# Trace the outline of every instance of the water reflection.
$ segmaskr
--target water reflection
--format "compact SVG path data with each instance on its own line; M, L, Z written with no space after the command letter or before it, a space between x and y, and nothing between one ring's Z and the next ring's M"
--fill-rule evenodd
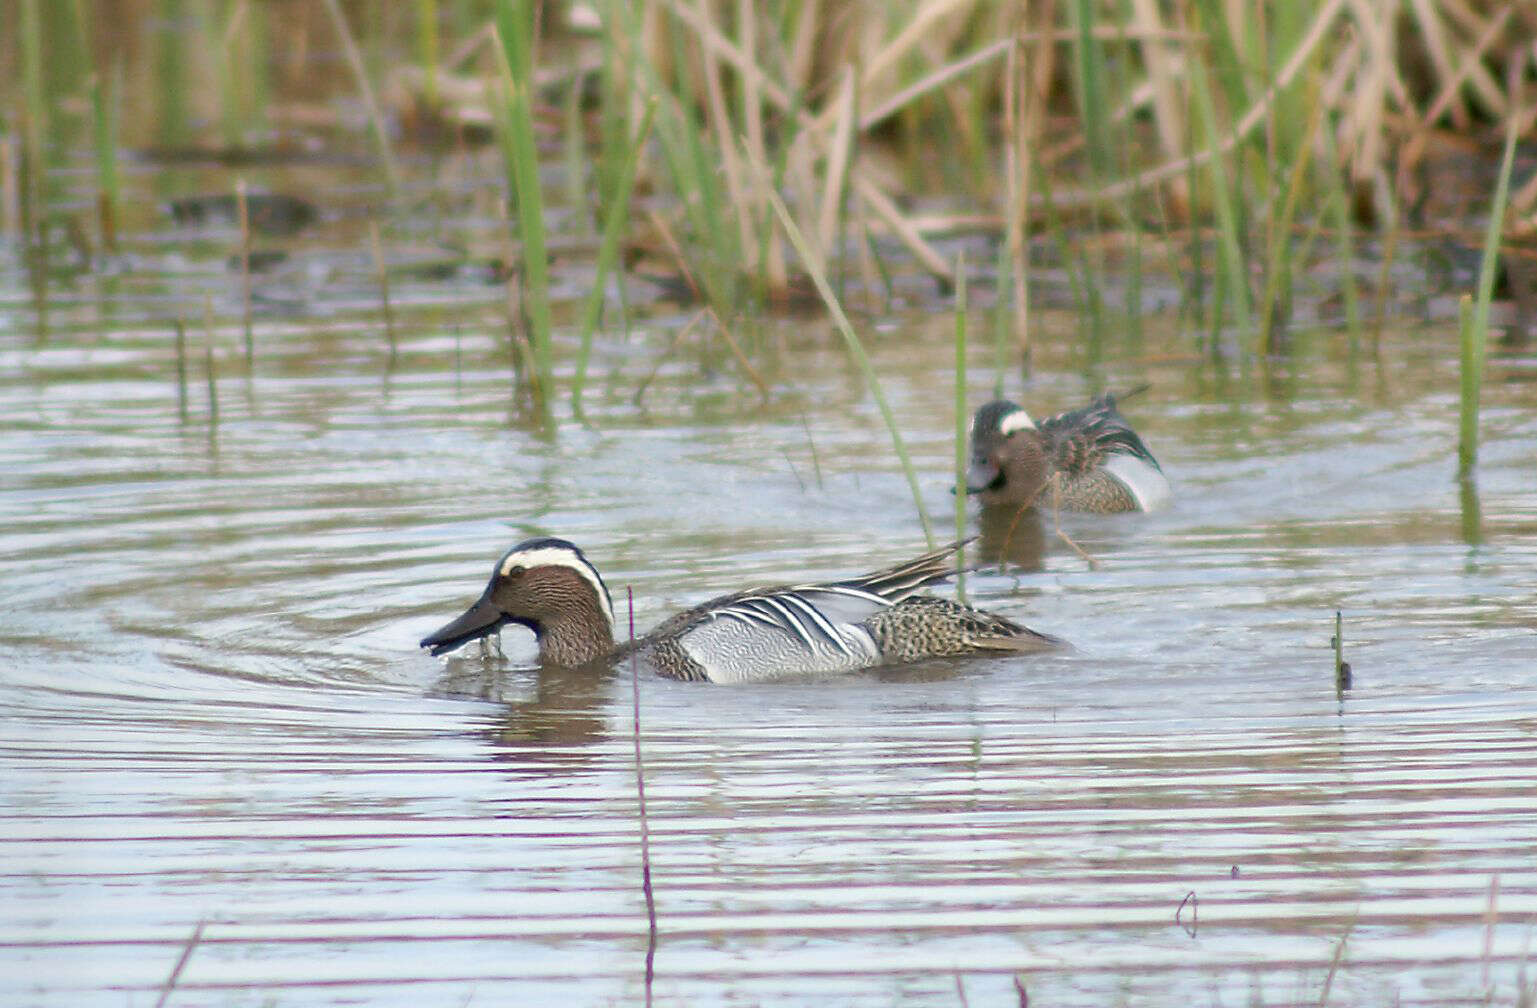
M1481 545L1483 541L1482 514L1476 481L1470 476L1463 476L1459 481L1460 529L1463 542L1471 546Z
M668 347L688 322L634 304L635 330L596 338L586 427L541 428L515 395L503 293L462 272L391 270L400 353L385 344L371 262L318 247L314 227L269 292L317 315L303 324L257 310L257 361L247 368L228 316L210 362L200 282L228 293L227 242L175 248L213 268L155 276L154 252L100 304L39 303L51 343L0 342L0 413L24 420L0 439L7 612L0 630L0 806L11 822L0 902L14 908L0 1001L98 1004L153 999L198 917L224 911L221 940L199 944L178 993L211 1002L266 988L317 1002L639 1001L645 939L628 672L526 667L519 651L428 662L402 624L433 618L480 577L488 546L554 530L608 546L618 582L634 581L645 627L717 590L867 569L915 535L911 500L884 458L861 374L805 322L742 340L775 397L767 408L719 339ZM1375 1004L1402 983L1490 1001L1466 979L1484 971L1511 992L1537 891L1531 860L1537 512L1533 510L1531 384L1492 381L1478 485L1450 486L1447 339L1391 329L1373 387L1322 338L1294 338L1260 387L1215 364L1125 354L1105 340L1101 385L1155 382L1137 417L1186 495L1160 514L1063 519L1100 568L1070 558L1050 513L993 509L975 515L977 584L999 609L1081 647L1025 660L938 661L827 680L717 690L643 679L645 762L665 949L656 963L663 1001L835 1004L949 1003L959 973L988 1004L1012 997L1011 969L1055 1003L1244 1001L1257 1000L1332 969L1336 940L1363 914L1337 973ZM949 465L952 345L922 329L936 305L922 304L871 354L929 475ZM1060 402L1083 395L1070 318L1045 319L1035 378ZM19 260L0 308L0 332L26 334L33 311ZM1340 608L1355 685L1330 680L1325 625ZM1200 894L1202 956L1192 963L1174 917L1183 894ZM167 313L188 319L177 349Z
M978 560L985 564L1011 567L1028 572L1041 571L1046 548L1045 517L1037 507L1020 508L1008 506L981 508L978 520L980 539L978 545Z
M486 736L495 744L525 752L529 749L566 749L592 745L608 739L606 708L612 701L616 670L604 667L573 669L545 665L523 668L509 668L495 651L481 651L464 658L450 658L433 692L446 696L472 697L501 704L504 711Z

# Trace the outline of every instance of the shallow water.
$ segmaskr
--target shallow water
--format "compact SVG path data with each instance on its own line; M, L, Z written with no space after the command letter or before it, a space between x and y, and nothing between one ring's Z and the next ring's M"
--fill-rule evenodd
M745 343L774 390L765 405L720 346L665 348L693 315L641 297L633 332L600 335L584 425L562 404L554 437L532 431L511 396L502 289L472 271L396 279L400 356L389 362L366 245L349 214L331 214L256 291L256 366L245 370L227 229L144 230L117 266L54 289L42 343L14 248L0 261L0 547L5 618L0 623L0 1000L12 1004L151 1005L201 923L170 1004L634 1003L645 998L647 958L629 677L536 672L527 635L507 630L504 659L470 648L442 662L414 645L477 595L496 555L523 536L558 533L583 545L643 629L676 609L742 585L854 573L922 550L922 530L875 406L823 322L766 323ZM1035 378L1008 388L1042 414L1150 380L1125 409L1170 473L1178 501L1157 515L1062 519L1093 569L1049 529L981 530L988 569L966 578L972 600L1074 643L1064 652L743 688L638 683L658 930L651 991L662 1004L1012 1004L1015 977L1044 1004L1511 1004L1537 986L1537 386L1523 357L1491 362L1476 496L1455 484L1456 360L1450 325L1396 323L1377 357L1331 332L1305 334L1271 377L1243 381L1192 351L1194 335L1116 338L1088 361L1066 312L1040 312ZM940 537L949 535L952 382L949 308L918 302L862 324ZM204 293L220 321L216 419L202 366ZM1340 609L1354 684L1337 694L1330 640ZM168 319L192 320L184 405ZM989 397L991 348L975 347L969 401ZM462 233L489 227L473 214L449 222Z

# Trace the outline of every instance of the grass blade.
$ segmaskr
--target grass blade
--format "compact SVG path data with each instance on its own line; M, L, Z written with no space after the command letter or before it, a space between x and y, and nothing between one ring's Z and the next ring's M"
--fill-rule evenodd
M573 411L579 414L593 335L600 317L606 289L606 281L617 259L621 234L629 219L630 201L640 152L647 143L658 101L654 98L647 102L636 137L628 144L619 176L615 181L615 188L607 200L607 212L595 268L595 278L583 314L580 333L581 343L572 390Z
M503 100L497 103L499 130L522 246L523 307L528 323L535 384L535 406L547 426L550 421L549 407L553 378L548 268L542 194L538 174L538 154L533 131L532 86L532 41L535 12L528 0L498 0L496 25L493 30L498 67L504 89Z
M1491 205L1480 266L1476 295L1469 312L1465 298L1460 328L1461 358L1461 393L1458 479L1468 480L1472 478L1477 458L1479 400L1487 347L1488 318L1509 191L1510 180L1521 115L1515 107L1525 60L1517 57L1512 63L1509 93L1512 107L1507 120L1507 135L1495 192Z
M767 181L767 167L754 163L768 200L824 302L835 325L860 369L883 417L914 500L927 542L932 549L936 541L924 504L914 469L892 412L870 360L858 336L854 331L827 279L825 267L807 241L775 189Z

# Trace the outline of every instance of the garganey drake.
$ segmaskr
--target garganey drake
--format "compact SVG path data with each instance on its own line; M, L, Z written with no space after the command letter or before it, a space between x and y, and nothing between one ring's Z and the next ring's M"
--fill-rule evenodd
M674 679L730 683L855 670L934 657L980 653L1013 654L1042 650L1061 643L1002 617L945 599L916 593L953 573L950 557L963 545L959 542L882 570L841 581L751 589L717 598L671 617L646 636L615 648L613 601L600 574L576 545L558 538L532 538L513 547L498 560L483 595L462 615L419 642L438 656L514 623L529 628L537 638L541 664L573 668L636 656L657 673Z
M1154 510L1171 498L1171 488L1155 458L1116 407L1115 396L1106 395L1079 409L1060 413L1035 422L1022 406L1001 399L983 405L975 415L970 434L971 462L967 476L966 493L977 495L984 507L1040 505L1074 511L1107 513Z

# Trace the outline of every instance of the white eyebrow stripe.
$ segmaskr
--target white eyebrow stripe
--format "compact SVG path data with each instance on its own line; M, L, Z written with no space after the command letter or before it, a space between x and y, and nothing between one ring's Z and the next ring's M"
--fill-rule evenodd
M1036 429L1036 425L1026 410L1019 408L1009 412L1000 420L998 429L1001 435L1007 436L1020 430L1031 430Z
M497 574L506 577L514 567L558 566L576 571L592 588L610 625L615 623L609 594L597 571L573 550L553 546L524 550L513 550L506 555L498 565Z

